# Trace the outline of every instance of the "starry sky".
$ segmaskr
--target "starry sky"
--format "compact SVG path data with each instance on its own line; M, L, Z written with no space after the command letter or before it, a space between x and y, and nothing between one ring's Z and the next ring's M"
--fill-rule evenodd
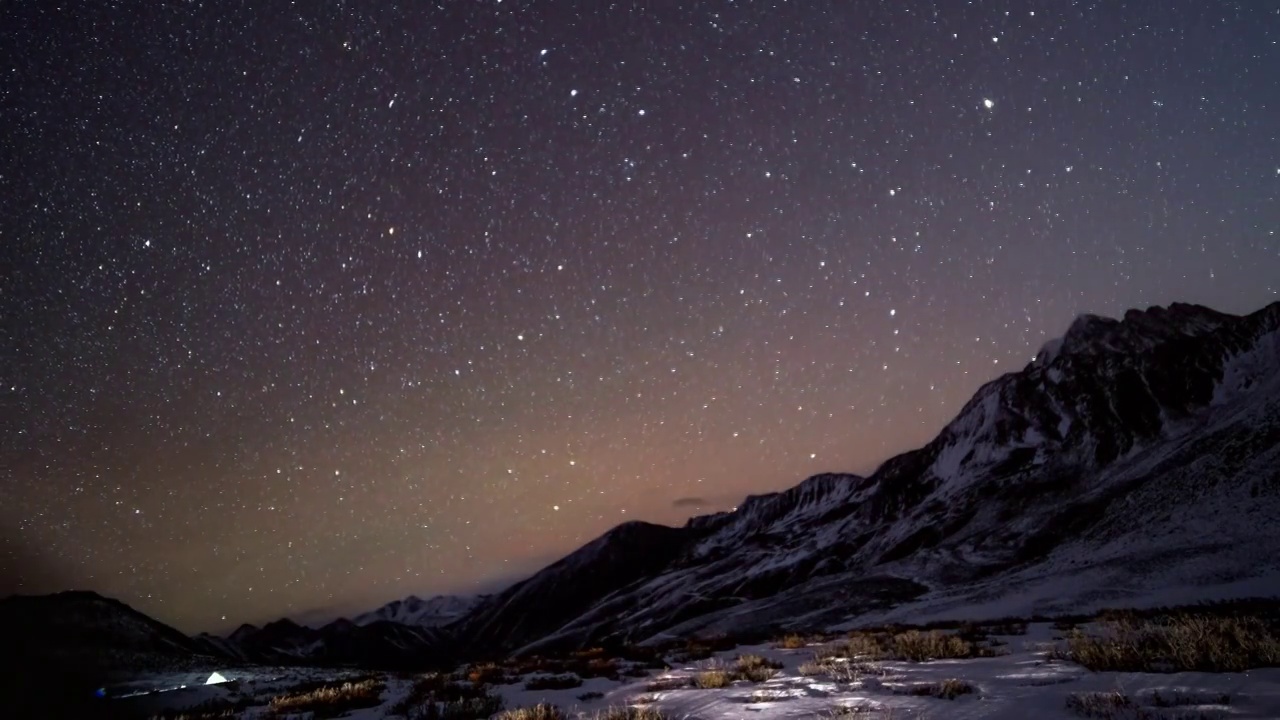
M0 495L0 593L96 589L191 633L309 613L365 610L406 594L471 593L503 587L627 519L677 523L824 471L870 472L887 457L930 440L983 382L1021 367L1076 316L1186 300L1243 313L1280 298L1280 7L1259 1L1006 2L455 0L444 2L5 2L0 8Z

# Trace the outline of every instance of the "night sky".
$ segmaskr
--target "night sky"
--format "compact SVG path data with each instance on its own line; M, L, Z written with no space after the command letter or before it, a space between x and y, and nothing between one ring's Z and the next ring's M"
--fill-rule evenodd
M930 440L983 382L1020 367L1076 316L1186 300L1241 314L1280 298L1280 13L1275 2L1183 0L1120 2L620 2L570 1L320 2L6 2L0 10L0 593L96 589L191 633L321 610L365 610L406 594L469 593L502 587L627 519L677 523L824 471L870 472L882 459Z

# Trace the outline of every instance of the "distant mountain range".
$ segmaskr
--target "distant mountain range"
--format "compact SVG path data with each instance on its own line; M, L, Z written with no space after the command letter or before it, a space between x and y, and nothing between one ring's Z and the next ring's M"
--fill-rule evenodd
M357 615L352 619L338 619L317 628L308 627L288 619L274 621L263 626L243 625L224 638L204 633L195 637L202 650L209 656L231 658L241 662L276 664L351 665L393 669L414 668L435 664L443 658L453 658L457 649L451 635L438 630L442 626L457 621L488 597L484 595L469 597L438 595L425 600L414 596L394 601L374 610Z
M471 611L481 602L488 599L488 595L463 597L451 595L438 595L425 600L412 595L404 599L393 601L375 610L358 615L352 621L359 626L366 626L378 621L389 621L417 627L432 628L448 624L461 618Z
M694 518L679 529L638 522L623 524L504 592L472 599L412 597L314 630L283 619L260 628L244 626L225 638L203 635L191 639L114 601L83 592L0 601L0 629L37 655L124 669L183 663L290 663L413 668L479 654L552 651L594 644L650 641L702 633L765 634L890 618L1066 612L1102 604L1195 600L1225 593L1280 594L1280 536L1271 526L1280 513L1280 302L1243 317L1185 304L1130 311L1120 320L1083 315L1024 368L985 384L930 444L892 458L868 477L842 474L817 475L786 491L748 498L735 511Z

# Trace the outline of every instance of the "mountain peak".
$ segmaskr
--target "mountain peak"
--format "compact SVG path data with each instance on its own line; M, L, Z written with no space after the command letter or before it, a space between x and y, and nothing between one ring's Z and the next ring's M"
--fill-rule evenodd
M417 627L438 627L449 623L463 616L487 596L471 596L437 595L424 599L416 595L410 595L405 598L392 601L375 610L360 614L352 618L356 626L366 626L379 621L390 621Z
M1075 318L1063 336L1046 342L1038 353L1034 365L1049 365L1063 355L1097 355L1110 352L1133 353L1149 349L1155 345L1178 336L1194 337L1215 330L1225 322L1235 317L1200 305L1184 303L1173 303L1167 307L1153 306L1144 309L1129 309L1120 320L1091 313L1084 313Z

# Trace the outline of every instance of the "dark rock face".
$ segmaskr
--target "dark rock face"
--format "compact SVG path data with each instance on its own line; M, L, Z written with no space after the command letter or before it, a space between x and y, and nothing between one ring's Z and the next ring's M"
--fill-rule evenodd
M90 592L74 591L45 596L14 596L0 601L0 628L10 647L21 648L21 654L105 671L120 667L144 669L153 665L160 666L202 655L205 649L196 640L133 609L123 603Z
M486 600L462 621L448 628L474 652L483 654L491 649L500 652L519 643L531 641L550 634L608 596L645 580L667 567L702 531L689 528L673 528L640 522L631 522L619 526L565 558L503 592Z

